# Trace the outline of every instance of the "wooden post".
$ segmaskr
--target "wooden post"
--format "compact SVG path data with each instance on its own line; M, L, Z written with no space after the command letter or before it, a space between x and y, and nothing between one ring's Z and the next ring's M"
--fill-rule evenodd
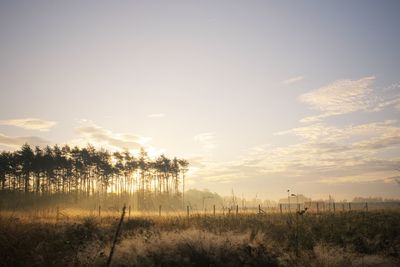
M282 204L279 204L280 212L281 215L282 213Z
M350 212L351 210L351 203L349 201L348 206Z
M236 215L238 215L239 207L237 204L236 209Z
M259 209L258 213L261 213L261 205L259 203L258 207Z
M101 217L101 205L99 205L98 210L98 216Z
M130 218L131 214L131 205L129 205L128 210L128 218Z
M189 206L187 206L187 217L189 217Z
M215 203L213 206L213 214L215 217L216 213L215 208Z
M56 212L56 220L58 223L59 219L59 208L57 205Z
M333 202L333 211L335 214L335 202Z
M162 207L163 206L159 205L159 216L161 216L161 213Z
M367 213L368 211L368 202L365 203L365 209Z

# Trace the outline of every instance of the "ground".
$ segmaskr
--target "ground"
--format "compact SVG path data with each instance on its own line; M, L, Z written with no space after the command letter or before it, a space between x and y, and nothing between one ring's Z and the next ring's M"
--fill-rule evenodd
M193 214L188 217L184 214L174 214L159 216L155 214L126 214L111 262L111 266L400 266L400 211L373 211L369 212L351 211L344 212L316 214L312 213L301 215L293 214L255 214L211 215ZM74 213L67 211L57 214L30 213L21 211L3 212L0 221L0 266L105 266L107 261L120 217L118 213L98 216L98 214Z

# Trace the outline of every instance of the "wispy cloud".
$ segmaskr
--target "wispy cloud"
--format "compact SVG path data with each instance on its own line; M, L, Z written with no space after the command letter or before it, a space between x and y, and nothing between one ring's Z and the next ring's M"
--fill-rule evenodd
M291 177L303 181L325 183L357 183L375 181L384 182L382 178L396 175L396 168L400 163L400 159L395 157L382 157L381 153L389 150L398 149L400 145L400 128L395 120L376 122L338 127L320 123L280 132L276 135L290 134L300 137L300 143L284 146L262 145L249 149L247 153L238 156L236 160L221 162L214 162L201 158L201 164L197 164L197 169L193 176L197 179L202 179L208 181L228 181L239 180L257 177L265 179L280 177Z
M371 84L375 79L374 75L357 80L339 80L313 91L307 93L300 96L301 101L310 105L312 109L322 112L318 115L307 117L301 120L301 122L314 122L330 116L345 114L361 110L367 110L372 108L379 101L372 93Z
M82 120L81 123L86 124L86 125L76 128L76 131L79 136L80 137L73 142L82 145L89 143L94 145L112 149L127 149L129 150L138 149L146 144L151 138L129 133L115 133L111 131L97 125L92 122L86 120Z
M383 182L390 183L394 182L397 183L399 186L400 184L400 176L398 175L396 176L387 177L383 179L385 181Z
M227 183L238 179L242 179L251 176L254 172L254 168L245 171L244 167L241 163L237 161L217 162L210 160L205 157L202 157L198 159L189 159L190 165L190 169L189 173L191 178L198 181L200 180L210 182Z
M166 116L166 114L162 113L154 113L156 114L151 114L147 115L147 117L152 118L162 118Z
M333 185L338 184L349 184L370 183L393 183L397 181L392 177L380 178L383 175L380 173L365 173L361 175L348 176L338 177L330 177L317 180L318 183Z
M260 165L266 167L265 172L271 172L292 173L297 176L322 177L335 177L342 182L348 180L352 177L353 181L370 179L365 175L374 173L375 180L377 176L384 177L393 172L395 168L400 162L399 158L381 158L378 153L383 152L387 149L395 149L400 147L400 128L395 120L388 120L383 122L377 122L355 125L351 125L340 128L320 123L304 127L295 128L278 134L293 134L302 138L302 142L288 146L274 148L267 152L260 152L260 157L264 160L260 161ZM325 178L329 180L334 178Z
M210 150L215 148L215 137L214 133L208 132L206 133L202 133L195 136L192 138L197 142L198 142L202 145L205 150Z
M283 84L288 85L304 80L304 77L302 76L295 76L297 77L293 77L286 80L282 81Z
M320 114L303 119L304 122L317 122L306 126L298 127L275 133L276 136L283 135L293 135L299 139L297 143L282 146L266 145L260 145L249 149L246 153L238 154L235 160L216 162L202 158L201 163L194 166L193 179L201 180L209 182L230 182L253 178L264 179L276 179L280 177L286 179L294 179L302 183L342 184L351 183L395 183L396 179L388 179L384 177L393 177L399 172L395 170L400 163L398 153L400 146L400 129L399 122L393 119L357 124L351 124L343 126L331 125L321 119L336 115L344 115L357 111L375 112L399 105L399 96L393 91L400 87L396 84L390 87L391 90L373 89L372 84L376 77L366 77L358 80L340 80L300 96L301 100L320 112ZM197 141L210 148L214 146L212 133L204 133L194 137Z
M380 122L372 122L363 124L355 125L350 125L339 128L325 123L317 123L302 127L298 127L288 130L275 133L275 135L279 135L292 134L302 138L307 141L311 142L313 141L334 142L338 142L345 139L349 139L356 136L360 137L364 137L371 138L374 136L396 136L397 133L399 133L400 128L396 126L397 120L387 120ZM372 139L366 139L370 141Z
M389 99L382 101L377 106L374 110L375 111L379 111L385 108L390 106L394 106L397 110L398 111L400 111L400 96L396 96Z
M18 119L2 120L0 121L0 125L8 125L30 130L47 131L51 128L55 126L58 122L34 118L26 118L22 119Z
M27 143L32 146L42 146L49 145L51 142L40 137L34 136L8 136L4 134L0 133L0 145L1 145L12 148L18 148L22 145L26 143Z

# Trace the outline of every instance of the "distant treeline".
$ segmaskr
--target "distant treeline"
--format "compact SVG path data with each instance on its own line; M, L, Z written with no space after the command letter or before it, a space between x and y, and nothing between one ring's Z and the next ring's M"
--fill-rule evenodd
M20 149L12 152L4 151L0 153L0 187L2 191L30 192L38 195L59 193L88 195L105 195L111 193L115 195L136 195L143 199L148 195L155 196L159 195L168 196L176 196L181 194L180 185L184 184L185 174L188 169L188 160L175 158L170 159L163 155L151 160L143 148L137 157L127 152L110 152L103 149L97 150L89 144L86 148L72 147L65 145L61 147L56 145L52 147L48 146L42 148L37 146L33 148L25 143Z

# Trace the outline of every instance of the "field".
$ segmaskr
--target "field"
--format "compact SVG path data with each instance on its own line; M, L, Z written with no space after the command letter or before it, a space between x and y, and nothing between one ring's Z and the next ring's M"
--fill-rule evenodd
M192 214L188 217L186 213L169 215L126 213L110 266L400 266L400 212L393 210L385 211L356 211L312 213L299 214L295 213L239 214ZM90 214L71 210L48 213L8 211L2 210L0 222L0 266L106 266L107 261L120 218L118 213L103 213L100 217L94 211Z

